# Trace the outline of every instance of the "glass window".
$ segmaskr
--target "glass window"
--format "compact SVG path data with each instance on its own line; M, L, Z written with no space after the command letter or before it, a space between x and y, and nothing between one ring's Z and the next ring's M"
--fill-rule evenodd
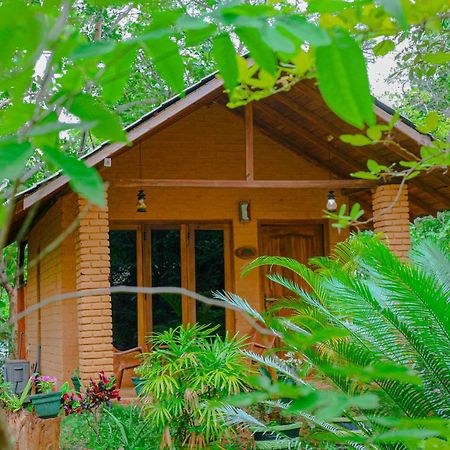
M152 287L181 287L181 274L180 229L151 229L151 252L152 274ZM152 296L152 306L153 332L161 332L179 325L182 323L182 307L181 296L176 294L161 294Z
M137 286L137 265L136 242L136 230L110 230L110 257L111 261L110 280L111 286ZM119 350L125 350L138 346L137 305L137 294L119 293L121 294L112 294L112 309L113 343L114 347Z
M225 286L224 249L224 230L219 230L197 229L195 232L195 272L196 292L206 296L211 297L213 292L219 290L223 290ZM223 336L226 330L225 323L225 308L216 307L200 302L196 302L196 319L198 323L215 325L219 325L218 334Z

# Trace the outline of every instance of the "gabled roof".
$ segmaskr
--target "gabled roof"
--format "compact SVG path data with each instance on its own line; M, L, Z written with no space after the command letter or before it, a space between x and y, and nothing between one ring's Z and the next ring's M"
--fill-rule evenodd
M408 159L406 154L402 155L395 149L377 148L375 146L355 148L344 144L335 138L344 133L354 133L359 131L342 121L330 111L324 103L314 84L309 80L298 83L290 91L276 94L255 103L254 112L255 125L272 138L279 141L296 152L340 176L348 177L349 173L366 168L365 164L368 158L372 158L381 163L391 162L396 159ZM213 72L180 94L168 100L125 128L129 141L133 142L158 131L192 112L199 107L213 100L226 104L227 100L223 90L223 82ZM440 174L430 175L410 181L420 189L413 189L411 199L415 206L412 210L413 215L432 213L437 210L447 208L450 204L449 177ZM58 173L22 192L18 196L18 212L23 212L40 200L47 199L66 185L69 181L62 174ZM400 118L395 127L399 139L409 152L418 153L420 146L430 144L431 140L430 136L422 134L406 118ZM89 166L96 166L107 157L111 157L126 149L129 144L105 142L82 157ZM386 105L377 100L375 106L375 113L380 121L388 122L395 112ZM370 205L370 191L356 193L356 199ZM242 114L242 107L232 111L237 114ZM328 160L323 154L328 151ZM382 160L378 159L381 152Z

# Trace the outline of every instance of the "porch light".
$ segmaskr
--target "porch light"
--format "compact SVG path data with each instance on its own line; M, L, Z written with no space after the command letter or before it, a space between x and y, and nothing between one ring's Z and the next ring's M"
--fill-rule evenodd
M147 206L145 202L146 197L145 193L143 189L142 189L138 191L137 198L137 209L136 207L137 212L146 212L147 210Z
M239 204L239 211L240 221L245 223L246 222L250 222L251 218L250 213L250 202L248 201L241 201Z
M337 204L335 196L334 191L329 191L328 194L328 198L326 208L329 212L335 212L337 209Z
M147 211L147 206L145 202L146 197L145 193L143 189L139 189L137 195L137 203L136 208L137 212L144 213ZM142 179L142 157L141 144L139 144L139 175L141 181Z

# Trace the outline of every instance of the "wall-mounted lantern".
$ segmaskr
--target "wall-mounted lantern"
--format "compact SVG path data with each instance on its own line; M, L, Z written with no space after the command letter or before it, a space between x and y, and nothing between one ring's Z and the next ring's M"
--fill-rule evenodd
M250 202L248 201L241 201L239 204L239 213L240 221L244 223L249 222L250 222L251 218L250 213Z

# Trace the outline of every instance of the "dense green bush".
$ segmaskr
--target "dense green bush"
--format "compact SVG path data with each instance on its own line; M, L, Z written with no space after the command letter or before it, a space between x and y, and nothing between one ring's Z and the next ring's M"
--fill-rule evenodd
M87 425L85 418L80 415L71 415L64 418L62 422L62 427L60 441L60 448L63 450L77 450L81 449L110 450L122 449L127 450L154 450L158 449L158 441L152 429L150 429L142 417L138 406L127 406L113 405L111 409L105 409L100 427L101 442L98 444L98 437L95 431Z
M245 389L246 381L250 371L248 363L241 352L245 339L226 336L222 338L214 334L218 327L195 324L183 326L153 335L149 341L152 351L144 355L143 362L138 371L144 380L141 396L145 399L143 407L149 426L157 432L161 443L161 448L208 448L212 445L232 436L232 429L224 423L222 411L212 401L219 403L223 397L236 394Z
M429 239L440 242L444 246L450 250L450 210L446 210L437 213L436 217L432 216L426 216L415 219L410 228L412 245L413 247L424 239Z
M425 448L450 448L450 311L450 253L441 245L423 240L415 245L411 261L401 261L375 237L365 235L339 244L331 258L315 258L310 261L315 270L292 259L280 257L262 257L250 264L247 270L265 265L276 268L267 276L292 292L292 297L280 300L272 313L263 318L240 298L229 294L218 296L242 308L280 335L285 349L298 358L300 370L280 359L248 354L252 358L278 370L291 379L291 383L263 378L258 382L253 400L278 401L286 413L299 416L304 426L302 439L317 443L340 441L354 448L412 449ZM275 272L277 266L290 269L304 280L304 288ZM355 432L342 428L335 421L342 416L353 422ZM243 412L236 409L230 413L232 423L246 420ZM251 394L242 400L244 405L250 404ZM279 309L284 311L283 318L278 315Z

